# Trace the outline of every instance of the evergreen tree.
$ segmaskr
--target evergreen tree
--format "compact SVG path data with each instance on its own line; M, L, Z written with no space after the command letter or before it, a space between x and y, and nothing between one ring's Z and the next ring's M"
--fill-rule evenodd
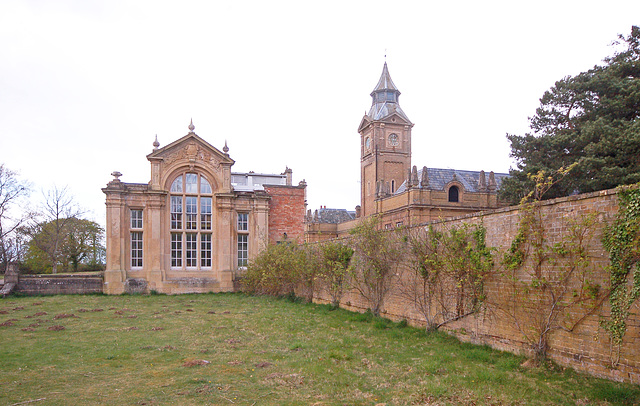
M619 41L615 43L625 48L604 59L604 63L576 76L569 76L556 82L554 87L544 93L535 115L529 119L532 132L524 135L506 135L511 143L511 156L516 158L517 168L510 171L511 177L502 181L501 198L515 204L533 188L533 182L529 177L541 171L552 174L575 163L567 177L548 191L544 198L564 196L577 192L583 193L616 187L622 184L632 184L640 181L640 28L633 25L630 36L626 37L619 35Z

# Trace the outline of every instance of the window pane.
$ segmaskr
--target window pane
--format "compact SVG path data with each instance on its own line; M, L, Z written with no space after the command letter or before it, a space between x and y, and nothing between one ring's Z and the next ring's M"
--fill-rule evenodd
M200 197L201 208L201 212L200 210L201 216L201 230L211 230L211 224L212 202L212 198L208 197Z
M248 234L238 234L238 266L243 267L247 266L248 252Z
M182 267L182 233L171 233L171 267Z
M182 193L183 190L182 185L182 175L180 175L180 176L176 178L172 184L170 191L173 193Z
M197 197L191 197L187 196L185 200L186 216L186 223L185 225L187 230L196 230L197 226Z
M211 234L201 234L201 267L211 267Z
M238 219L237 230L240 231L247 231L248 229L248 213L238 213Z
M197 267L197 234L193 233L187 233L186 236L186 267Z
M136 268L142 267L143 263L142 264L143 243L142 236L142 232L131 232L131 267Z
M131 228L134 229L139 229L143 228L142 217L142 210L131 210Z
M182 229L182 196L171 196L171 229Z
M201 194L211 194L212 192L211 187L207 180L203 177L201 175L200 179L201 185Z
M189 173L188 172L185 176L185 181L186 185L185 189L185 193L192 194L197 194L197 174Z

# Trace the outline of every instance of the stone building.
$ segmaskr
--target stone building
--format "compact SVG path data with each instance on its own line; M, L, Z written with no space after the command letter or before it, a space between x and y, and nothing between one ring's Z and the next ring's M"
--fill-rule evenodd
M312 215L308 211L306 229L307 241L316 241L343 236L356 225L360 218L377 215L386 228L414 225L441 218L448 218L499 207L497 192L502 180L507 174L490 172L432 168L411 166L411 141L413 124L399 105L400 92L393 82L385 62L380 79L371 94L373 104L361 120L358 130L361 141L360 151L361 173L361 203L356 209L356 219L347 219L343 222L328 221L336 216L321 215L322 209Z
M302 241L304 237L304 221L306 206L306 184L303 180L296 186L292 185L292 171L288 168L281 174L235 173L230 170L235 161L230 158L226 142L222 152L194 133L194 126L191 122L188 134L161 149L155 139L153 152L146 156L151 165L151 180L147 183L124 183L119 180L120 172L113 172L114 179L103 190L106 196L106 219L107 263L104 278L104 292L111 294L154 290L164 294L234 290L234 281L246 266L247 262L268 244L286 240Z

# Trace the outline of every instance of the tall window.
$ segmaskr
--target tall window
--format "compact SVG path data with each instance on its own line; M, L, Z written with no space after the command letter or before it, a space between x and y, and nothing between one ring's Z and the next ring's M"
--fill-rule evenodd
M211 267L211 234L201 234L201 266L206 268Z
M237 254L238 262L238 267L246 267L248 260L248 242L249 234L248 213L237 213L237 241L238 249Z
M142 219L143 210L130 210L130 225L131 231L130 236L131 258L131 268L142 268L143 264L143 217Z
M175 178L170 189L170 223L171 245L171 269L195 269L210 268L212 264L212 191L211 185L204 176L196 173L184 173Z
M132 268L141 268L143 265L143 259L142 255L143 251L142 246L142 232L131 232L131 264Z
M178 233L171 233L171 267L174 268L178 267L182 267L182 234Z

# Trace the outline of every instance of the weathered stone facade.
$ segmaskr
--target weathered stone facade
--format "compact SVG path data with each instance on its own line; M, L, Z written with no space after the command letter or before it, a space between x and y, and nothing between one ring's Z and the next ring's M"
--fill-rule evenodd
M107 262L104 278L104 293L114 294L133 291L155 291L172 294L197 292L230 291L234 289L234 280L250 259L271 242L278 241L286 232L287 238L302 240L305 206L306 183L302 182L296 187L291 184L291 169L280 175L230 172L234 161L230 158L226 144L221 152L193 132L194 128L191 124L187 135L161 149L155 141L153 152L147 156L151 166L151 181L146 184L124 183L119 180L121 173L113 172L114 178L103 190L106 196L107 216L106 222Z

